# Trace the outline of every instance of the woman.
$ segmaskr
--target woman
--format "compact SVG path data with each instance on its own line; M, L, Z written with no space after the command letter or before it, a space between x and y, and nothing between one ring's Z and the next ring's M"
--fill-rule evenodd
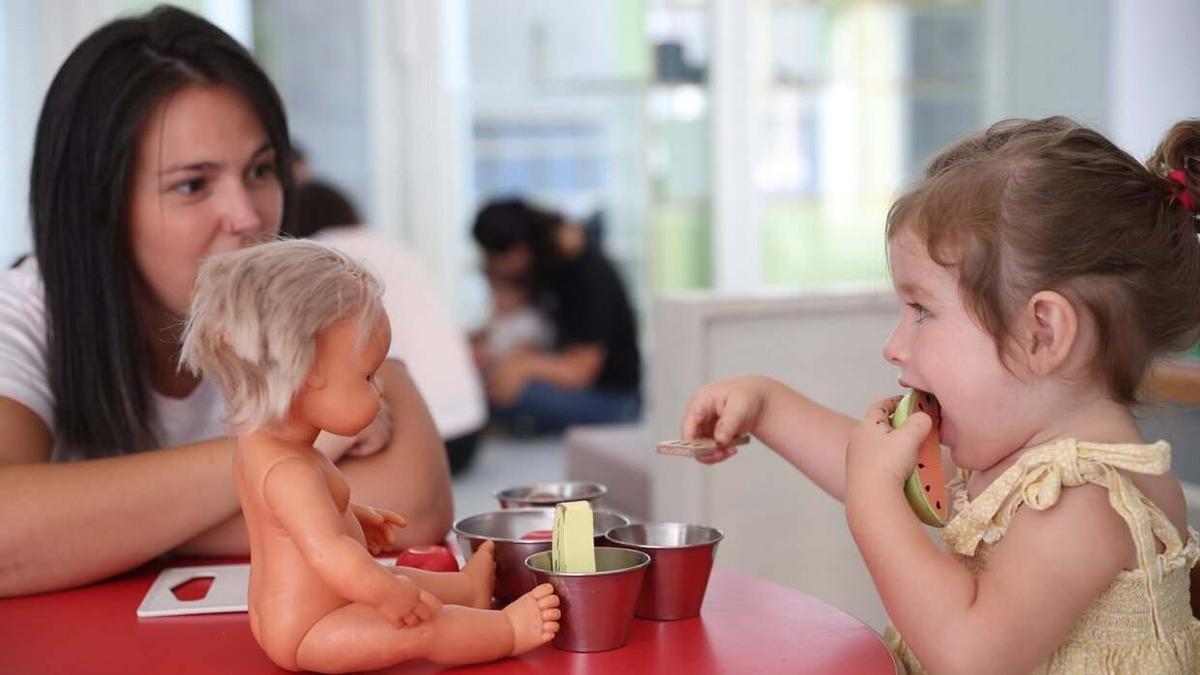
M244 247L274 236L286 214L292 182L286 121L279 97L269 80L241 45L211 24L182 10L161 7L143 16L111 22L84 40L65 61L49 88L38 125L31 177L31 202L35 257L0 275L0 521L0 595L31 593L87 583L126 570L168 551L216 555L245 554L248 545L230 473L233 444L223 423L225 406L215 388L177 368L180 331L199 263L209 254ZM360 438L324 445L362 499L405 514L411 522L400 545L440 540L453 514L444 452L428 413L402 365L388 360L378 374L392 420L383 414Z

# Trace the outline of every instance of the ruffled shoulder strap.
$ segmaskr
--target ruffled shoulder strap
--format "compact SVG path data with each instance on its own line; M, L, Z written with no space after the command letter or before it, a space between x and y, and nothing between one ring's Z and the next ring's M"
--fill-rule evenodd
M1120 470L1152 475L1164 474L1170 467L1170 445L1164 441L1151 444L1102 444L1063 439L1027 451L983 492L973 500L966 502L943 531L943 538L950 549L964 556L973 556L980 542L993 543L1002 537L1017 509L1024 505L1043 511L1057 503L1063 488L1091 483L1108 488L1110 505L1128 524L1134 542L1140 569L1144 571L1151 599L1156 599L1158 587L1163 577L1163 558L1173 558L1183 553L1184 543L1177 530L1157 505L1146 498ZM1166 549L1161 557L1158 553L1159 540Z

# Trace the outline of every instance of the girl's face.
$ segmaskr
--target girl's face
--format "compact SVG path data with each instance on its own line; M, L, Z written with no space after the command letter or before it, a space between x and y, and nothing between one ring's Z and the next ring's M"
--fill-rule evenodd
M129 225L133 258L151 299L170 316L185 316L199 265L210 254L238 249L272 236L279 230L283 209L283 189L276 170L276 152L252 107L234 89L217 85L191 85L166 98L152 112L139 134L131 186Z
M961 303L956 273L933 262L923 241L905 229L890 241L889 257L895 289L902 304L899 322L884 347L884 358L900 368L899 385L923 390L936 396L942 408L941 441L951 449L955 465L979 471L988 468L1027 443L1045 421L1032 387L1018 375L1017 364L1010 358L1011 373L1002 363L992 336L983 329Z

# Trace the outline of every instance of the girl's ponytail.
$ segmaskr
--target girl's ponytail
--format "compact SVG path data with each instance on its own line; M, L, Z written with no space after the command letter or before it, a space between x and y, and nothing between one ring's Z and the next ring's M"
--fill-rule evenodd
M1193 227L1200 227L1200 199L1200 120L1193 119L1178 122L1171 127L1147 162L1148 169L1164 180L1167 198L1187 210L1194 220Z

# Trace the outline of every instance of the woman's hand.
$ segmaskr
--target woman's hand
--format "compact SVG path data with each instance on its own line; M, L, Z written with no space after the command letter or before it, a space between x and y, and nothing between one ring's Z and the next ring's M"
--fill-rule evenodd
M387 446L392 434L392 418L386 399L380 397L380 409L374 420L355 437L338 436L322 430L313 446L332 462L336 463L346 456L353 457L364 457L374 454Z
M766 406L766 395L763 378L756 376L743 376L709 383L697 391L691 398L687 406L681 426L683 439L712 438L718 443L717 451L696 456L698 461L708 464L718 463L736 454L737 450L730 445L738 435L755 432Z
M903 484L916 466L919 447L932 428L932 421L928 414L921 412L914 412L899 429L893 429L889 419L902 397L896 396L876 401L868 411L864 419L853 431L846 452L846 486L847 500L859 487L863 494L869 494L882 486L891 485L899 486Z
M520 354L514 354L492 365L485 373L486 384L489 400L502 406L513 405L527 385L529 378L524 356Z

